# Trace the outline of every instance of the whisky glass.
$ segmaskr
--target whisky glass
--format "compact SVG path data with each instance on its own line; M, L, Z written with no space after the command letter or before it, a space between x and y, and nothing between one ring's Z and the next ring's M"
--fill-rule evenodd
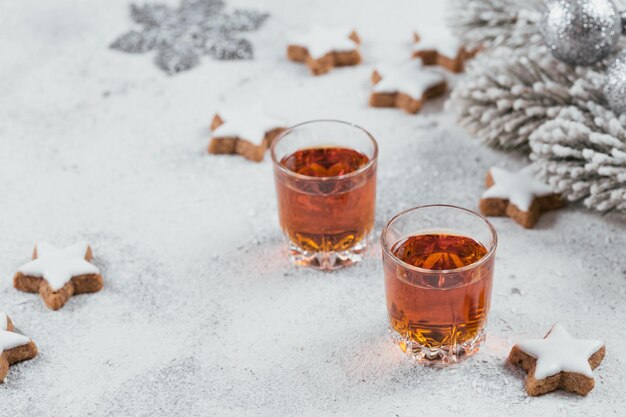
M325 270L333 270L350 265L361 260L367 248L374 222L376 191L376 174L378 149L376 141L366 130L346 122L331 120L318 120L303 123L288 129L275 139L271 147L280 225L287 241L290 258L295 264Z
M496 231L486 218L470 210L448 205L427 205L406 210L392 218L382 232L381 239L389 329L393 341L404 352L422 364L443 365L456 362L475 353L485 339L485 326L490 306L497 238Z

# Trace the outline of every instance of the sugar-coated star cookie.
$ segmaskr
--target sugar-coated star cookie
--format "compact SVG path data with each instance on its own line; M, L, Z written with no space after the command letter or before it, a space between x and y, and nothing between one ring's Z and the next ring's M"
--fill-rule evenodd
M87 243L81 242L65 248L59 248L45 242L38 242L35 247L32 260L20 267L14 277L14 287L19 290L27 292L39 292L47 306L54 310L60 309L70 297L77 294L98 292L103 286L103 279L97 267L91 261L93 256L91 248Z
M465 66L465 62L470 59L477 53L478 49L469 49L456 37L446 28L438 27L430 27L414 32L414 38L415 44L412 57L421 58L425 65L437 65L445 68L455 73L459 73L463 71Z
M559 193L554 193L549 186L535 179L526 168L514 173L495 167L489 170L486 180L486 190L483 194L479 204L480 211L487 216L506 216L510 217L525 228L532 228L536 223L543 212L560 208L564 206L564 202Z
M373 91L370 96L369 103L371 107L397 107L414 114L420 110L426 100L432 98L443 95L446 91L447 87L446 79L442 72L436 69L424 67L419 59L395 66L378 65L372 75Z
M258 162L263 160L265 152L271 145L272 141L285 129L285 124L278 120L258 114L247 114L231 112L222 112L214 116L211 124L212 136L208 149L209 153L216 154L238 154L247 159Z
M305 63L314 75L320 75L328 72L335 67L356 65L361 62L361 58L358 48L360 43L360 39L356 31L340 28L331 28L316 26L308 34L298 37L289 44L287 50L287 58L293 61Z
M593 389L595 385L592 370L600 364L605 355L605 347L603 342L599 340L590 340L576 339L561 325L556 323L543 339L527 340L514 345L507 360L528 372L525 384L527 393L534 396L545 394L560 388L581 395L585 395Z
M14 332L14 327L12 321L5 313L0 311L0 382L4 381L8 372L10 366L16 363L34 358L38 352L37 346L31 339L20 334Z

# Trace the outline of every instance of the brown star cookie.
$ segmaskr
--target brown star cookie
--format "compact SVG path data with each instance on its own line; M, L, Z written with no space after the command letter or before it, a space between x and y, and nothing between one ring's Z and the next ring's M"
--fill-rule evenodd
M524 369L528 373L525 383L526 391L533 396L541 395L558 389L562 389L581 395L585 395L593 389L595 384L592 372L603 360L606 350L603 341L575 339L561 326L557 322L543 339L528 340L517 344L512 348L508 358L509 362Z
M471 59L478 51L478 49L469 49L450 33L439 29L431 29L419 33L415 32L414 35L415 47L413 53L413 57L421 58L425 65L437 65L445 68L454 73L459 73L463 71L467 60Z
M554 193L549 186L536 180L525 170L513 173L500 168L491 168L486 179L487 190L484 192L479 204L480 211L487 216L506 216L510 217L525 228L532 228L536 223L543 212L560 208L564 206L564 202L559 193Z
M14 327L10 318L4 313L0 311L0 382L5 380L7 374L10 366L16 363L34 358L38 352L37 347L33 341L27 337L14 332Z
M92 262L92 251L89 245L81 242L65 248L59 248L44 242L38 242L33 253L33 260L21 266L14 277L14 288L26 292L39 293L48 307L54 310L60 309L73 295L96 292L103 288L103 279L97 267Z
M211 124L212 136L208 149L209 153L214 154L238 154L249 160L259 162L263 160L265 152L271 145L272 141L282 132L285 130L283 122L267 117L259 115L245 115L237 113L226 113L223 119L218 113L214 116Z
M444 76L441 72L434 69L424 68L419 60L393 67L378 66L372 75L373 91L370 96L369 103L371 107L396 107L404 110L409 113L416 114L422 107L424 102L429 99L443 95L447 89L447 84Z
M297 39L292 43L288 45L287 52L287 57L292 61L304 63L308 66L313 75L318 75L325 74L335 67L358 65L362 61L358 48L361 40L355 30L350 31L339 29L335 29L316 27L310 33Z

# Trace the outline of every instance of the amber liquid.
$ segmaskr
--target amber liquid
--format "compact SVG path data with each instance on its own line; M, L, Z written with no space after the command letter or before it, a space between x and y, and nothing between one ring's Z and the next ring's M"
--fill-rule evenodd
M473 341L479 334L485 325L491 296L493 269L493 258L472 267L455 272L455 270L475 263L484 257L488 252L485 246L473 239L464 236L440 234L424 234L411 236L395 244L391 251L400 259L410 265L433 271L417 271L403 266L389 258L385 258L385 274L387 301L391 328L405 339L429 348L449 347ZM437 273L441 270L449 270L445 273Z
M276 184L280 222L283 229L293 244L307 252L341 252L351 248L366 238L373 226L375 202L375 164L371 164L368 168L348 178L338 179L336 177L352 173L364 167L370 161L367 156L353 149L334 147L301 149L279 161L284 168L307 177L293 177L276 168Z

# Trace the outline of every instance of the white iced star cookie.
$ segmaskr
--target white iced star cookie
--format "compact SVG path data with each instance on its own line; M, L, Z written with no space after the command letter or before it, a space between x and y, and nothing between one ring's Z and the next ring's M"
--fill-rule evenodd
M459 38L453 35L448 28L442 27L426 27L414 32L414 37L415 45L412 57L421 58L425 65L437 65L445 68L452 72L459 73L464 70L465 62L471 58L476 54L477 49L470 50L463 45Z
M526 168L514 173L495 167L489 170L486 180L486 187L479 204L480 211L487 216L508 216L526 228L533 228L542 213L562 207L564 202L558 193L554 193L549 186L536 180Z
M238 154L250 160L258 162L263 160L265 152L271 145L272 141L285 129L285 123L277 119L260 114L248 114L240 112L229 112L223 111L214 116L211 124L212 136L208 149L210 154Z
M305 63L314 75L320 75L328 72L335 67L356 65L360 63L361 57L358 48L360 41L357 33L353 30L342 28L333 28L316 26L309 33L297 37L288 45L287 52L288 59L292 61Z
M374 85L369 101L371 107L397 107L413 114L418 112L427 99L433 98L444 94L447 88L446 78L442 72L432 68L426 68L419 59L396 65L378 65L373 73L371 78Z
M563 326L556 323L544 338L524 341L513 346L508 359L512 363L523 368L528 374L525 385L528 393L534 396L544 394L560 388L569 391L582 395L585 395L593 389L594 383L592 370L598 366L604 357L605 353L604 343L599 340L587 340L574 338Z
M20 334L14 332L13 323L4 312L0 312L0 381L4 381L9 369L9 365L25 360L34 358L37 354L37 347L31 339Z
M86 243L81 242L65 248L59 248L45 242L38 242L33 253L33 259L20 267L14 277L14 287L19 290L29 292L39 292L47 306L54 310L61 308L72 295L99 291L103 287L102 277L97 267L90 262L93 256L90 246Z

